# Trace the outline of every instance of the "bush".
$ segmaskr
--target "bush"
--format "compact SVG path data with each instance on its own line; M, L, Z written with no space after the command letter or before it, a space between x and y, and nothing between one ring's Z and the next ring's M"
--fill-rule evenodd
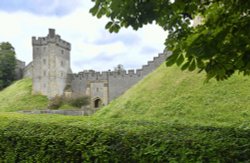
M62 96L57 96L53 98L49 101L49 103L48 108L51 109L56 110L54 109L58 109L63 105L68 105L79 108L83 106L89 105L90 103L90 97L88 96L75 97L71 98L66 97Z
M50 99L48 106L48 109L53 109L53 110L57 109L62 106L63 102L63 97L61 96L55 96L54 98Z
M90 97L88 96L83 96L81 97L73 98L69 99L69 102L72 106L80 108L80 107L85 106L90 104Z

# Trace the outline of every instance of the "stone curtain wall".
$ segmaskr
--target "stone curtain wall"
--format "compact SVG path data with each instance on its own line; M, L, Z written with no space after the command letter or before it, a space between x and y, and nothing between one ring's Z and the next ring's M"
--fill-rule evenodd
M23 71L25 67L25 62L21 61L17 59L16 58L16 62L15 75L15 80L19 80L19 79L23 78L24 74L23 75Z
M33 62L30 62L23 70L23 77L26 78L32 78L33 70Z
M90 88L90 83L94 83L96 82L100 83L103 82L103 84L107 83L108 102L109 102L116 98L122 94L132 86L142 79L144 77L161 65L166 59L167 56L172 55L168 52L165 52L160 54L156 57L154 57L153 61L150 61L140 69L135 70L121 71L120 72L114 71L106 71L102 72L88 71L80 72L77 74L70 74L69 77L71 80L71 86L73 94L78 95L85 95L89 93L87 92L96 92L92 90L87 90L92 88ZM104 90L101 88L97 88L95 87L96 90ZM91 98L95 98L97 97L93 97Z
M143 69L137 69L136 71L132 70L128 70L128 72L125 72L121 74L119 74L116 72L110 73L109 78L109 102L114 99L118 97L124 93L127 90L142 79L157 68L158 67L166 60L166 54L164 53L160 53L156 58L155 56L153 61L149 61L147 65L143 65L142 68Z

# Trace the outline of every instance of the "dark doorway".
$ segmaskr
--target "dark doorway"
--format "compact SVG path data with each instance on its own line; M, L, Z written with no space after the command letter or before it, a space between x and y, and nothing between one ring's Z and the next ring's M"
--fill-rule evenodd
M94 100L94 108L99 108L102 104L102 103L101 99L98 98Z

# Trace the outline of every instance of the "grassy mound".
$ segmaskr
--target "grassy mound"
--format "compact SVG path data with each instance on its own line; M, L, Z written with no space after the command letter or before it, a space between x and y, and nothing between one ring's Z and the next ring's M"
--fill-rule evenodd
M48 101L46 97L45 96L37 95L32 95L32 83L31 79L24 79L17 81L10 86L0 92L0 112L7 112L23 110L41 109L47 107Z
M249 153L250 149L250 97L249 93L250 89L250 78L237 75L226 81L222 82L211 81L205 85L203 82L205 78L204 74L199 74L179 71L176 67L167 68L163 65L109 105L101 109L94 115L90 117L75 117L55 115L27 115L15 113L0 113L0 162L250 162L250 157Z
M164 64L155 71L128 91L122 96L115 100L109 105L96 113L95 117L104 118L144 119L158 121L165 121L173 123L189 124L210 125L220 124L221 125L242 124L250 119L250 78L239 75L235 75L227 81L218 82L212 80L208 83L204 83L205 79L205 74L198 74L195 72L184 72L175 67L166 68Z

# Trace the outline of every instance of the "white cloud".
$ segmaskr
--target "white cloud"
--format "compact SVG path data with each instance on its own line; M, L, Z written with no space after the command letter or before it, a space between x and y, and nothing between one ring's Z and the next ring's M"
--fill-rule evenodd
M55 28L57 34L61 35L61 38L71 43L72 44L71 59L73 72L77 72L84 69L89 69L104 70L111 69L118 64L123 64L125 68L139 68L149 60L158 54L154 50L150 50L147 54L141 52L147 47L150 49L156 49L160 52L162 52L164 48L164 41L167 35L162 29L154 25L147 26L139 31L134 31L131 29L123 29L117 34L111 34L104 29L107 19L98 19L92 16L88 11L92 4L88 3L81 6L73 12L65 16L58 17L54 16L46 16L34 15L23 11L8 13L4 12L0 12L1 27L0 34L0 42L4 41L8 41L15 47L18 58L27 62L28 64L32 59L32 53L31 36L46 36L48 32L48 28Z
M70 0L1 0L0 3L0 10L7 11L5 12L10 12L23 11L39 15L50 15L63 16L68 14L75 10L79 6L83 6L87 7L90 4L89 1L73 0L74 1Z

